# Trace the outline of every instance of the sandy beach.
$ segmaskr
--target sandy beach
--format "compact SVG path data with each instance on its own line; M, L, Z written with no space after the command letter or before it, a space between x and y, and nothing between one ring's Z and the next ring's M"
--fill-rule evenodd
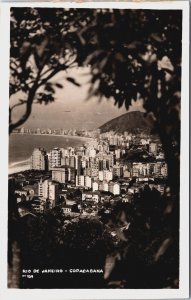
M27 160L25 160L18 162L13 163L9 165L9 175L16 173L17 173L31 169L30 168L30 162L28 158Z

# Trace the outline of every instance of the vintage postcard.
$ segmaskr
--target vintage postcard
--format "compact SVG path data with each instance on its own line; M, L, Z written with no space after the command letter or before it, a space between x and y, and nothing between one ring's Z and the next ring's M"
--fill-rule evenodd
M188 298L189 268L189 172L188 168L189 148L189 1L157 2L138 2L30 3L5 3L1 5L1 59L3 66L3 87L4 107L1 113L3 121L2 138L2 161L1 180L3 184L2 201L2 216L3 220L2 243L2 291L3 299L23 299L27 297L42 299L145 299Z

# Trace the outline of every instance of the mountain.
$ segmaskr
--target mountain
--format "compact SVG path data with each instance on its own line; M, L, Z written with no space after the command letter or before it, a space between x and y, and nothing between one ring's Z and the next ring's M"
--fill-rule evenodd
M98 128L101 130L101 133L112 131L118 132L120 133L125 131L136 132L138 128L139 129L143 131L150 132L153 126L151 121L149 117L145 117L143 112L137 111L132 111L134 112L129 112L122 115L109 121Z

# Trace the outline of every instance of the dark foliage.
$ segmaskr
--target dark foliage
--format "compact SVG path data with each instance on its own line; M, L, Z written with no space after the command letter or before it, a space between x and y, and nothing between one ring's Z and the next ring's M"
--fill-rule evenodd
M45 215L37 216L29 214L22 218L20 225L20 243L22 251L22 258L21 265L23 269L33 269L37 268L42 270L45 269L67 269L67 274L36 274L33 280L25 278L21 278L21 288L77 288L91 288L104 287L104 283L103 274L84 275L80 274L70 274L68 269L104 269L104 266L106 254L112 250L114 246L111 238L105 227L100 221L88 218L84 219L79 218L68 220L57 210Z
M179 267L178 264L178 236L169 237L170 224L164 216L165 202L167 201L166 197L161 197L160 193L155 189L151 190L147 185L142 192L134 197L134 201L130 204L118 203L114 208L110 217L111 219L106 222L113 225L120 241L112 256L107 259L112 263L112 267L107 273L106 279L109 287L113 283L115 288L123 287L124 288L150 288L152 289L168 287L173 288L178 288ZM116 229L124 226L123 232Z

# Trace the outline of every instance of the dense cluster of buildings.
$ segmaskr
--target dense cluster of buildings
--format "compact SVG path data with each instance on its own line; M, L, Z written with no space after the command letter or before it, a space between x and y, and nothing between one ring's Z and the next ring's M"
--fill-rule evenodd
M98 136L91 139L84 145L79 147L55 148L47 152L44 148L35 148L30 159L30 169L40 171L40 175L33 179L33 184L24 177L21 188L14 190L17 197L17 202L21 204L25 201L31 202L33 211L39 212L43 212L47 209L52 209L59 203L62 208L64 213L89 213L96 214L104 202L110 200L115 200L130 201L135 193L138 193L147 184L157 189L162 195L164 192L165 180L167 176L167 165L165 161L160 142L157 138L143 133L138 135L127 132L120 134L111 131L102 134L97 131ZM72 194L76 195L71 199L70 195Z

